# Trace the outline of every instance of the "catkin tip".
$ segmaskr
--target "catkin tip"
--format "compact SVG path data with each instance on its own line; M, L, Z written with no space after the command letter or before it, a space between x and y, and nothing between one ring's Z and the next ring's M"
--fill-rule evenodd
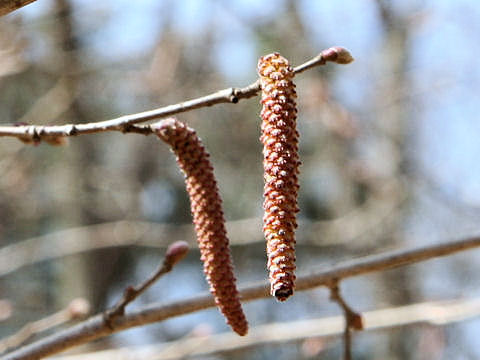
M293 290L294 289L286 287L288 288L281 288L275 291L274 291L273 295L277 298L278 301L283 302L287 300L292 294L293 296Z
M165 254L165 261L172 266L181 261L187 254L189 250L189 246L187 242L183 241L176 241L169 246Z

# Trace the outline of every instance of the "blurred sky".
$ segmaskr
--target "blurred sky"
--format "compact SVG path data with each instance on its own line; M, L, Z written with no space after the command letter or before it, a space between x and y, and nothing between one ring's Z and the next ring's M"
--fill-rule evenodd
M469 205L480 206L480 167L478 163L480 151L480 124L477 120L480 79L480 70L475 61L480 53L480 2L473 0L434 0L428 1L398 0L392 2L401 14L411 18L412 26L416 27L410 42L410 62L407 66L412 75L410 91L415 97L411 111L418 135L414 144L421 167L433 177L451 195L459 198ZM256 62L259 56L251 39L250 23L265 21L283 11L284 1L267 2L250 0L225 2L192 0L180 1L144 1L110 0L99 2L91 0L76 0L75 4L78 9L76 16L80 27L93 33L86 46L92 56L119 61L149 51L156 38L151 35L159 28L158 22L165 18L156 14L167 10L171 12L171 26L188 36L193 43L197 35L213 24L218 30L213 58L215 64L234 85L245 85L236 81L254 78ZM389 76L381 73L366 73L375 62L376 51L380 44L380 28L375 3L369 0L327 1L299 0L302 15L312 42L338 44L350 48L356 59L355 63L341 71L335 79L334 90L341 95L343 102L353 108L360 107L370 96L368 84L372 76ZM51 10L52 1L40 0L22 10L31 20ZM87 11L106 15L102 17L82 16Z

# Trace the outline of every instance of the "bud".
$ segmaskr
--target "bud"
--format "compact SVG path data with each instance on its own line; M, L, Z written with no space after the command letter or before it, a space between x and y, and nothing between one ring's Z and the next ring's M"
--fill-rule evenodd
M62 136L47 136L42 138L42 140L43 140L50 145L55 146L64 146L68 144L68 140L66 137Z
M348 50L342 47L338 46L335 46L322 51L321 55L326 60L324 61L329 61L334 62L338 64L348 64L354 61L354 59L351 54Z
M189 250L189 246L187 242L183 241L177 241L173 243L167 248L167 250L165 256L165 263L169 265L169 266L173 266L184 258L187 254Z
M73 300L72 300L70 304L68 306L68 311L71 319L78 319L85 318L90 312L90 304L86 299L82 298L77 298Z

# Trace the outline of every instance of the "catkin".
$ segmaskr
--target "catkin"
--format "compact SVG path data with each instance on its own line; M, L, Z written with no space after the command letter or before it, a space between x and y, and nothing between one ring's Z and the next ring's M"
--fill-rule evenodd
M267 244L268 268L271 287L271 294L281 301L285 301L294 291L295 273L295 230L297 226L296 214L299 210L297 204L299 166L300 162L298 158L298 133L296 129L296 119L297 115L295 86L292 80L294 73L287 60L278 53L273 53L260 58L258 64L258 70L262 92L261 102L263 106L261 113L262 123L261 128L262 134L260 139L264 146L263 150L264 182L264 206L263 229Z
M214 297L217 305L234 331L241 335L245 335L248 330L248 324L242 309L236 284L223 213L221 200L211 164L209 160L209 155L194 130L174 119L166 119L153 126L156 133L161 139L170 145L177 158L178 163L185 176L186 186L190 199L192 215L206 278L210 285L210 290Z

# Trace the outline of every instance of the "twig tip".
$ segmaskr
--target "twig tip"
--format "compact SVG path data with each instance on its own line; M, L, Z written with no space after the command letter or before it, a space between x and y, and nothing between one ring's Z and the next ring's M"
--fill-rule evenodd
M334 46L322 51L321 55L326 60L324 61L329 61L334 62L338 64L348 64L354 61L354 59L350 52L346 49L342 47L338 46Z
M72 300L68 306L68 309L67 307L69 313L70 319L81 319L87 316L90 312L91 308L90 304L86 299L82 298L77 298L73 300Z
M172 266L179 262L180 261L185 257L189 250L189 246L187 242L183 241L177 241L173 243L167 248L167 250L165 256L165 262L169 263Z

